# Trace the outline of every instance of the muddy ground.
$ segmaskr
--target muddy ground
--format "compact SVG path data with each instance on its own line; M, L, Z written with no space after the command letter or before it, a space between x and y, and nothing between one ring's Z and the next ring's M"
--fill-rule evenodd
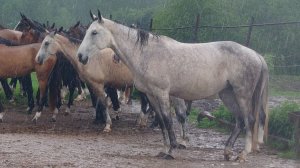
M4 122L0 124L0 167L108 167L157 167L161 168L166 167L178 168L185 167L212 167L216 168L223 167L230 167L261 168L265 167L294 168L300 167L300 163L292 160L281 159L277 156L275 151L265 148L259 153L249 155L246 163L238 163L234 161L224 161L223 156L223 152L224 144L229 135L226 133L220 133L213 130L203 129L199 129L190 124L188 127L190 141L186 150L177 150L175 153L175 160L164 160L154 157L163 149L161 133L159 129L154 129L146 128L142 129L135 126L135 122L139 111L139 106L138 102L134 101L132 106L123 105L120 120L113 122L113 131L110 133L104 133L100 130L105 126L93 124L93 110L87 102L76 103L72 108L72 113L68 116L58 115L57 123L48 122L51 116L46 109L36 126L31 121L32 116L25 115L25 106L6 106L7 111ZM236 157L238 151L243 150L243 139L239 137L234 149ZM179 127L176 123L174 127Z

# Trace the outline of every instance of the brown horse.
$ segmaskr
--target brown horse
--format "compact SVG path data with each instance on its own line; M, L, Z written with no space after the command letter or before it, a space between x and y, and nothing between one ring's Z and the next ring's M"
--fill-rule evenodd
M39 87L41 91L41 97L45 97L43 95L45 92L50 74L55 64L56 60L54 57L48 60L42 65L37 64L34 60L37 53L41 45L40 43L31 44L19 46L10 46L12 47L4 46L0 46L0 62L2 65L0 71L0 78L18 77L26 75L32 73L30 72L36 71L38 82L39 80ZM58 111L55 107L55 102L50 101L49 106L50 104L50 110L54 112L53 118L55 118ZM35 122L37 118L36 116L39 115L42 107L39 107L39 111L36 115L33 119ZM3 114L1 118L2 121Z

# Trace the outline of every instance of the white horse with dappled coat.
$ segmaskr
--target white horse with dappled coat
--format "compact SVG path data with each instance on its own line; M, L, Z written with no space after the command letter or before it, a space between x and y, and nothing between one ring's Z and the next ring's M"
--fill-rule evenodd
M77 54L80 61L84 64L88 63L89 57L91 57L99 50L106 48L112 48L119 57L129 68L134 76L134 81L137 88L145 93L162 122L161 128L163 133L164 144L169 147L166 153L160 152L158 156L163 158L172 159L172 152L178 145L175 135L170 110L170 95L187 100L196 100L205 98L213 95L218 94L225 105L234 113L236 120L236 126L226 144L224 152L225 159L229 160L232 154L232 149L236 139L244 126L246 130L245 143L245 148L237 157L237 161L245 161L247 154L254 150L259 150L259 144L263 143L264 128L267 128L267 121L268 81L269 75L267 65L263 57L253 50L231 41L223 41L217 42L192 44L182 43L165 36L157 36L141 30L133 29L123 25L102 17L98 10L98 19L91 24L87 31L83 41L80 46ZM166 141L169 137L170 144Z

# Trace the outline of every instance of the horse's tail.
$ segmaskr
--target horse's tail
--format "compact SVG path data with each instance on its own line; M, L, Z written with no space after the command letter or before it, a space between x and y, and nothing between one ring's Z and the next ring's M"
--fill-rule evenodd
M253 113L255 117L255 121L253 133L252 145L252 149L256 150L257 149L258 142L259 144L263 143L263 138L267 139L268 131L268 87L269 77L268 68L266 63L262 56L259 55L260 58L262 63L261 73L257 84L254 92L252 100L253 104L252 105L253 109Z

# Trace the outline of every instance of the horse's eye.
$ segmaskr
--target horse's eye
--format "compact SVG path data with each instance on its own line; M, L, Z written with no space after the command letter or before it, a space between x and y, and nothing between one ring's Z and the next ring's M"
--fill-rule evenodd
M92 34L93 35L95 35L99 33L97 31L93 31Z
M49 42L45 42L45 46L48 46L49 44Z

